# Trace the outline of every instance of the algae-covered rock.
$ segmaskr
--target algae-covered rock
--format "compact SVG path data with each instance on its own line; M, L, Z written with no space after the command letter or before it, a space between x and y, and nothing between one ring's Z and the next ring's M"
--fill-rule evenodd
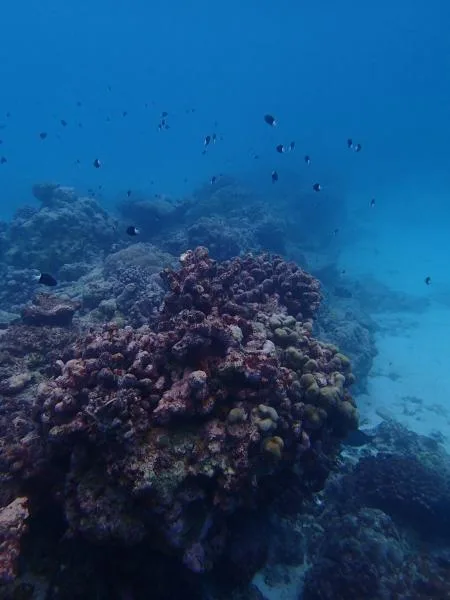
M304 355L301 350L298 349L293 346L289 346L286 350L285 355L286 361L290 367L291 367L295 370L301 370L302 366L305 361Z
M284 442L282 438L278 436L272 436L274 437L265 438L263 441L263 448L264 452L270 456L271 458L280 459L282 455L282 452L284 448Z
M278 328L274 331L274 339L275 343L282 347L286 347L291 345L295 345L298 341L298 335L296 332L284 327Z
M232 424L241 423L245 421L247 416L245 410L242 408L236 407L232 409L231 409L228 415L227 419L229 424Z

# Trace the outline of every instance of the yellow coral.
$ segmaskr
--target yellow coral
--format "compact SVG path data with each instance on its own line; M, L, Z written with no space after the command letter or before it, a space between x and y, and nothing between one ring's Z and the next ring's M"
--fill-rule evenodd
M282 452L284 448L284 442L282 438L278 436L274 436L269 438L264 439L263 444L263 450L272 457L276 459L280 459L282 455Z

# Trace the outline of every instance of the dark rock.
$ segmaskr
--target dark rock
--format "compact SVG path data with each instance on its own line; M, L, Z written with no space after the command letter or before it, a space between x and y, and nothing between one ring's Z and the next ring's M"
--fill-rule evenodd
M22 311L22 322L27 325L42 326L50 326L65 327L71 325L74 314L80 305L71 301L63 299L59 297L45 294L40 294L34 299L34 303L24 307Z

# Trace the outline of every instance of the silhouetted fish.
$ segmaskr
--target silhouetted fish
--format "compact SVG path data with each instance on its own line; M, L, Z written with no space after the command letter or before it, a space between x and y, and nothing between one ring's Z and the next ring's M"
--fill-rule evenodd
M359 429L355 430L357 431L352 431L345 439L343 442L346 445L357 447L363 446L367 444L371 443L373 436L370 435L364 432Z
M264 116L264 121L269 125L273 127L277 125L277 121L272 115L268 114L267 114L265 115Z
M46 286L53 287L57 285L57 281L51 274L45 273L40 273L36 278L37 283L41 284Z

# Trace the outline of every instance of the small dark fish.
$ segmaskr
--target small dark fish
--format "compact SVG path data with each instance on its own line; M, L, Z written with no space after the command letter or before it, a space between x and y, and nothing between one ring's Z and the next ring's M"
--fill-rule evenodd
M130 197L132 193L132 190L127 190L126 194L128 198L129 197Z
M7 161L6 157L2 156L0 159L0 164L4 164L8 162Z
M79 101L76 102L77 107L81 107L82 105L83 104Z
M279 153L283 153L285 152L285 148L283 144L280 144L276 146L276 151Z
M204 145L205 147L209 146L209 145L211 142L211 137L212 136L209 135L205 136L204 141Z
M273 127L277 125L277 121L276 120L272 115L268 114L264 115L264 121L269 125Z
M107 88L107 89L110 93L112 89L110 85L108 85Z
M346 274L346 270L344 269L342 269L341 272L342 275L345 275Z
M314 185L313 183L313 190L316 192L320 192L321 190L322 189L320 184L319 183L315 183Z
M288 147L289 152L293 152L295 148L296 143L294 142L296 141L291 141Z
M375 200L373 197L370 202L370 206L372 209L375 205Z
M163 111L161 114L161 118L163 119L167 117L168 116L168 112L167 111Z
M98 159L94 159L93 164L94 167L98 169L99 168L103 165L102 164L100 160Z
M6 118L10 118L11 117L11 113L9 112L6 113Z
M159 125L158 123L158 128L161 132L161 130L166 130L170 129L170 127L167 122L166 118L168 114L165 110L162 114L160 121Z
M358 429L353 431L346 437L344 441L343 440L344 445L347 445L355 447L360 447L370 443L373 441L373 435L370 435Z
M45 273L40 273L36 278L37 283L41 284L46 286L53 287L57 285L57 281L51 274Z
M128 115L128 111L122 111L122 116L125 117Z
M40 139L42 140L46 139L48 134L45 132L41 132L39 135Z
M215 184L217 181L217 176L212 176L210 180L211 185Z
M77 165L81 164L81 163L80 159L76 159L75 164L79 164Z
M431 283L431 277L429 276L427 276L424 281L425 281L425 283L426 285L430 285Z
M217 140L217 136L215 132L214 134L213 132L212 137L211 139L213 144L215 144Z
M277 182L279 178L278 175L277 171L273 170L271 174L272 183L273 183Z
M309 155L305 155L304 159L305 163L309 166L311 164L311 160Z
M354 151L356 152L360 152L362 148L361 144L359 143L354 146Z
M134 226L130 226L126 229L126 233L130 236L135 236L139 234L140 232L140 230Z
M339 232L339 228L338 230L337 228L333 230L333 235L336 236L337 236Z
M63 127L66 127L67 125L68 124L66 120L62 119L61 118L60 123Z
M352 298L353 295L351 291L347 287L343 286L336 286L334 289L334 295L340 298L348 298L346 299Z
M350 138L348 138L347 141L347 147L350 149L354 148L353 147L353 140Z

